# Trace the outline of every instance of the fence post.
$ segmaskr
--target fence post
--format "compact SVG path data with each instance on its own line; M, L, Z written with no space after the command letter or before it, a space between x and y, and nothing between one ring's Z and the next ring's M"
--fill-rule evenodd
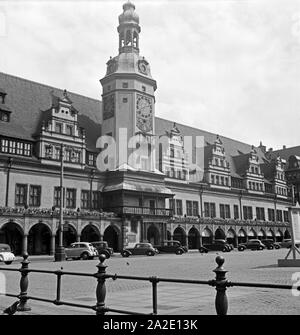
M23 260L21 263L22 265L20 270L21 274L20 285L20 289L21 291L19 296L20 302L20 303L17 309L19 311L29 311L32 309L28 306L27 301L27 291L29 282L28 279L28 266L30 262L28 260L28 254L26 251L23 255Z
M228 301L226 293L226 289L227 283L226 274L227 272L223 267L225 260L222 256L217 256L216 258L217 268L212 271L215 272L216 276L215 281L216 290L217 292L215 300L215 306L217 314L218 315L227 315L228 305Z
M105 307L106 287L105 283L106 277L106 265L104 265L104 260L105 262L106 257L104 254L100 254L99 257L100 263L97 265L98 271L96 275L98 282L96 290L97 303L96 306L96 315L104 315L106 311L105 312Z

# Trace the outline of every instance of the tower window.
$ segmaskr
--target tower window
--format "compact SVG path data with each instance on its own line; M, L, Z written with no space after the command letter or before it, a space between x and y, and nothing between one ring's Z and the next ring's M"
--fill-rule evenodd
M128 99L127 98L123 98L123 103L127 103L128 101Z
M123 88L128 88L128 82L123 82L122 85Z
M109 91L111 90L111 86L109 84L107 87L108 92Z
M146 92L146 87L144 86L142 86L142 91L145 92Z

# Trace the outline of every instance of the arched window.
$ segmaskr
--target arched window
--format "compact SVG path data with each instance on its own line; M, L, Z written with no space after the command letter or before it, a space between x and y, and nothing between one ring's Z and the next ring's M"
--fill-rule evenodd
M129 29L126 33L126 46L131 46L132 44L131 32Z

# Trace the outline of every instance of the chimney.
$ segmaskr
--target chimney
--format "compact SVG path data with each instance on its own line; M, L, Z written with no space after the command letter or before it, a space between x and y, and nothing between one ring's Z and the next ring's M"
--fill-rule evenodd
M286 149L286 145L283 145L283 149Z

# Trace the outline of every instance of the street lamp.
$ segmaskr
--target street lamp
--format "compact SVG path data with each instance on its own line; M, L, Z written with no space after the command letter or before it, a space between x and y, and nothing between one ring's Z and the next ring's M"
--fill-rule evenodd
M63 179L64 159L64 148L63 144L61 144L60 153L60 165L61 169L60 172L60 210L59 231L59 241L58 246L55 250L55 261L65 261L66 257L64 248L63 243L63 199L64 201L63 192Z
M89 208L91 212L93 210L92 201L93 199L92 194L93 184L93 180L95 176L95 169L93 169L91 170L90 181L90 186L89 201Z

